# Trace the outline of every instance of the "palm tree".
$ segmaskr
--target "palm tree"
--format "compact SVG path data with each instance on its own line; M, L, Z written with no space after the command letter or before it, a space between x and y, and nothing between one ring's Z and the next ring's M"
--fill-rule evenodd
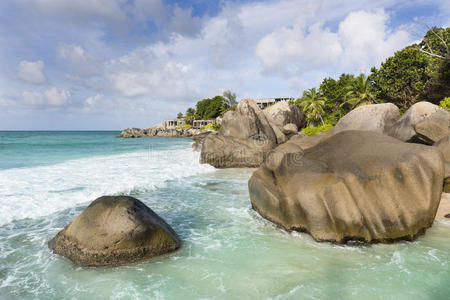
M323 125L325 124L322 116L324 112L323 106L324 108L326 98L317 92L316 88L312 88L304 92L302 98L298 100L300 100L300 105L303 111L311 121L311 119L314 120L320 119Z
M352 84L347 87L348 91L345 96L344 102L340 105L341 107L348 104L352 109L356 107L362 105L378 103L376 102L375 95L371 93L370 88L370 82L368 78L363 74L361 74L357 77L356 77Z
M191 108L188 108L185 114L185 120L186 124L188 124L192 125L194 119L195 111L196 113L195 109Z

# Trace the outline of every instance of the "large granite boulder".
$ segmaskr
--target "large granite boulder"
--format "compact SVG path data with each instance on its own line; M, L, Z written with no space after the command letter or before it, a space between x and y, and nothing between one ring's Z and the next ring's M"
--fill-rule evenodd
M135 198L122 196L104 196L95 200L78 216L49 242L49 246L55 253L65 256L79 266L113 266L138 261L173 251L180 247L180 241L171 227L145 204Z
M417 123L414 127L416 134L416 139L420 140L422 143L431 145L439 141L444 138L450 134L450 112L446 110L439 110L423 120Z
M244 139L229 136L225 136L215 133L211 133L210 135L206 136L201 147L201 152L200 163L207 163L217 168L234 168L259 167L264 162L266 155L274 146L274 144L266 140Z
M263 112L272 126L274 125L281 129L286 125L290 123L295 124L299 128L303 128L306 124L306 119L304 115L297 106L286 101L280 101L275 104L264 109Z
M355 130L372 131L384 134L391 128L400 117L400 113L398 107L391 103L386 103L382 104L375 104L359 106L341 118L333 129L333 133L338 133L347 130Z
M438 106L428 102L423 101L413 104L405 113L392 127L387 134L402 141L409 142L421 142L417 138L417 134L415 128L417 124L429 117L433 114L441 110Z
M224 115L221 128L218 133L208 135L204 140L201 149L201 163L207 163L218 168L247 167L254 167L258 166L263 162L268 151L272 149L279 142L286 139L284 135L278 128L274 130L261 110L252 99L245 99L240 101L235 111L229 111Z
M263 139L276 143L276 136L264 113L254 101L250 99L244 99L239 102L235 111L230 111L226 112L222 120L222 124L219 132L221 135L233 137L241 139L254 139L258 140Z
M442 195L441 199L435 219L437 220L450 222L450 193L444 192L446 193L442 193Z
M316 241L330 241L341 243L351 240L359 240L369 242L389 242L399 239L412 240L432 225L440 200L444 175L444 164L442 154L434 147L405 143L391 137L368 131L345 131L329 137L315 146L305 150L294 143L288 142L276 148L269 154L266 162L254 173L249 181L249 190L252 207L264 217L288 230L308 231Z

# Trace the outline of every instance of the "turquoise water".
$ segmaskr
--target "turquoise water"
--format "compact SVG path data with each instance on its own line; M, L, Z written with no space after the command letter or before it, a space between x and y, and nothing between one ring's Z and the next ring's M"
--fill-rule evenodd
M191 152L189 139L116 139L117 132L105 132L9 133L0 133L0 299L9 299L284 299L448 299L450 294L450 222L437 223L415 242L404 242L391 245L356 246L339 246L326 243L316 243L306 234L285 232L260 217L251 209L248 197L247 181L253 170L217 170L209 166L198 164L198 153ZM93 200L102 194L125 194L134 196L142 200L173 226L183 240L183 247L173 254L148 261L115 268L79 268L66 259L51 253L45 244Z

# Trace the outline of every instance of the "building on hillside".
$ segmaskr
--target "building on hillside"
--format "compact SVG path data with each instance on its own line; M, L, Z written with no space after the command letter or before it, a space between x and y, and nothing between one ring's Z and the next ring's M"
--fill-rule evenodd
M196 129L200 129L205 126L214 122L216 120L212 119L209 119L205 120L194 120L193 123L193 128Z
M262 109L270 105L272 105L278 102L285 101L293 101L296 99L289 97L280 97L276 98L260 98L255 100L255 103Z
M184 120L185 119L172 119L170 120L166 120L164 121L164 125L166 129L176 129L177 126L181 126L186 124Z

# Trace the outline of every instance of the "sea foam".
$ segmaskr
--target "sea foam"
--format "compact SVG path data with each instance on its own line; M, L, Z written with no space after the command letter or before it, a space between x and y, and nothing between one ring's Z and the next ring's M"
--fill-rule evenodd
M183 149L139 152L116 155L100 156L71 160L56 165L0 170L0 226L15 220L45 216L61 210L73 207L81 203L87 203L103 195L125 195L148 191L163 187L167 181L174 180L215 170L210 166L199 164L199 154L187 148Z

